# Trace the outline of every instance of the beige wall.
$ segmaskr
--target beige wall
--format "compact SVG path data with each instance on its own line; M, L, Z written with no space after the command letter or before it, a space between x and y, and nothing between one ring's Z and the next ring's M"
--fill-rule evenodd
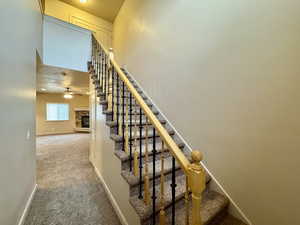
M36 50L42 58L42 17L37 0L11 0L0 2L0 27L1 29L0 42L0 120L1 124L0 131L0 225L14 225L18 224L20 220L36 184L35 143L35 99L36 67Z
M85 95L82 96L78 95L74 95L73 99L64 99L62 94L55 94L37 93L36 110L36 125L37 135L57 134L66 133L70 133L74 132L75 124L75 113L74 108L89 107L89 96ZM46 121L46 103L68 103L70 112L68 121Z
M121 65L125 65L193 149L200 149L205 154L205 164L249 219L256 225L300 225L299 205L300 182L298 178L300 171L300 119L299 91L300 79L300 50L299 1L290 0L230 1L226 0L188 1L126 0L114 24L114 37L113 44L116 59Z
M84 11L58 0L46 0L45 9L45 14L76 25L93 31L97 39L101 41L107 48L111 47L112 35L112 23L105 20L99 17L97 17Z

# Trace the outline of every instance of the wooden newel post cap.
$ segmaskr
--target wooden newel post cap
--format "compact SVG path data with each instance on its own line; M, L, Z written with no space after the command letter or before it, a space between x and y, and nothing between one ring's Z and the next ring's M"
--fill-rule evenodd
M109 52L113 52L113 48L109 48Z
M203 159L203 154L199 151L194 151L196 150L192 151L192 156L191 154L193 163L197 164L201 164L200 163Z

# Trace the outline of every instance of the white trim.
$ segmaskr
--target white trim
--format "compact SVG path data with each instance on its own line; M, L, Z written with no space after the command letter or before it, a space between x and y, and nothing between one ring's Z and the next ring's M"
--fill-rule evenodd
M27 215L29 211L30 206L32 201L37 189L37 185L36 183L32 191L32 192L29 197L26 204L21 217L18 223L18 225L23 225L25 221Z
M125 217L116 201L114 197L110 191L102 176L97 168L93 165L94 167L94 169L99 178L103 185L106 193L113 207L117 214L122 225L129 225Z
M48 15L45 15L44 18L44 20L50 23L53 23L63 27L69 29L82 33L89 34L91 34L91 30L84 28L72 23L69 23L65 21L59 19Z
M212 174L204 164L205 163L201 162L202 165L206 171L207 171L211 178L220 189L223 193L229 200L233 207L233 210L236 210L239 215L240 219L247 223L249 225L253 225L253 224L250 220L243 212L238 206L236 202L232 199L222 186ZM191 147L185 140L179 132L177 131L173 125L161 111L154 102L149 96L145 90L144 90L140 84L132 75L126 68L126 65L123 65L123 67L130 76L136 83L141 90L142 90L144 95L149 99L159 113L160 114L162 115L167 122L169 126L173 129L180 139L182 140L189 151L192 152L192 148ZM233 212L233 214L236 214L236 212Z

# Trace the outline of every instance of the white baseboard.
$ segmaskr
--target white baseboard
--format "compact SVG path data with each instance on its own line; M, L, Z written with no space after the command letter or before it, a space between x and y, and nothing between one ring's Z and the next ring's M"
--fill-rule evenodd
M21 217L18 223L18 225L23 225L25 221L27 215L29 211L31 204L32 201L37 189L37 185L36 183L28 199L24 209Z
M93 165L94 167L94 169L100 180L104 187L106 193L114 209L115 210L122 225L129 225L119 206L116 201L114 197L110 191L102 176L97 168Z

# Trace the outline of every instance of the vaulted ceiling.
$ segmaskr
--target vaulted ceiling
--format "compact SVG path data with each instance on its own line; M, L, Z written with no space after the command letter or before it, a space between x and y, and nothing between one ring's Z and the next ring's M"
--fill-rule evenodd
M75 7L85 11L89 13L102 18L111 22L113 22L119 11L124 1L125 0L87 0L87 2L83 3L80 2L80 0L60 0Z

